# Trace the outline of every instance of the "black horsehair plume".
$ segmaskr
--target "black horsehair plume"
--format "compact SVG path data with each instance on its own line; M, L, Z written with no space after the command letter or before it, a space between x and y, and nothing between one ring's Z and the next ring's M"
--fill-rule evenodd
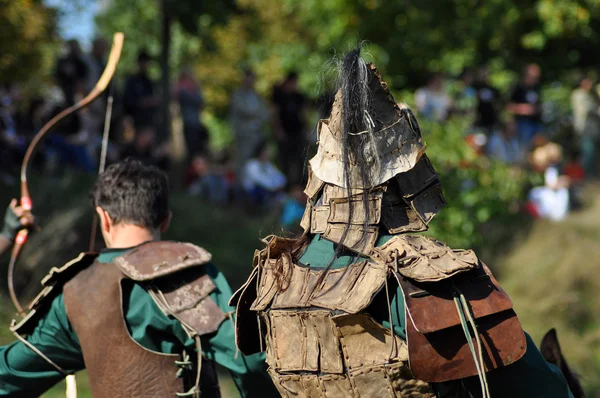
M360 48L356 48L346 55L341 66L338 87L341 91L342 97L342 156L343 176L346 186L349 209L347 222L339 243L336 248L335 253L316 284L315 289L321 285L326 275L331 268L336 258L348 251L344 244L348 236L349 231L354 219L356 208L353 195L357 188L371 187L371 177L370 168L373 166L368 164L365 149L373 135L374 123L370 116L371 110L370 91L368 86L370 73L366 64L360 56ZM363 209L365 213L362 236L358 243L353 245L358 252L367 245L368 229L368 216L370 212L369 203L369 189L363 189L361 195ZM357 167L360 172L360 179L361 187L355 186L356 181L352 180L350 171L352 167Z
M342 95L342 138L343 174L348 195L349 210L348 221L342 235L339 247L336 251L341 251L354 217L355 207L352 199L354 188L350 170L352 163L359 169L362 188L370 186L370 169L365 156L365 148L372 136L374 124L370 116L371 110L369 83L369 73L367 65L360 56L360 47L349 52L344 59L340 76L340 87ZM365 214L363 227L364 231L358 245L359 249L365 246L368 228L368 216L369 212L368 189L363 189L362 194L363 210Z

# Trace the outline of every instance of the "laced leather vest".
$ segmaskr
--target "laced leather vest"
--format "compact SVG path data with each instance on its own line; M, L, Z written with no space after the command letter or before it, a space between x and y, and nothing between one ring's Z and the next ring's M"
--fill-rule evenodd
M166 354L148 350L133 340L127 328L123 311L123 299L122 284L129 280L140 284L147 290L164 313L179 320L187 334L197 342L197 351L201 352L199 336L217 331L225 315L208 295L216 288L203 266L210 261L211 255L199 247L186 243L164 242L149 242L115 258L112 263L102 263L95 261L96 255L86 253L60 269L53 269L42 282L46 287L30 306L32 310L26 319L12 329L19 333L28 334L35 325L40 309L63 288L65 306L68 318L78 337L94 397L171 397L182 396L210 398L221 397L214 363L194 353Z

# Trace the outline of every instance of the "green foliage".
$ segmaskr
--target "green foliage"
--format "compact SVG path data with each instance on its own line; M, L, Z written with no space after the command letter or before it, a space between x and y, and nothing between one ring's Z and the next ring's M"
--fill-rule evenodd
M497 243L489 236L482 234L482 226L491 222L496 223L498 228L505 227L514 218L515 208L522 199L524 186L529 179L526 173L497 162L491 162L486 158L477 156L474 150L466 143L464 133L468 127L467 120L455 119L442 124L425 121L420 122L427 148L427 154L440 176L447 204L430 224L429 234L447 242L453 247L484 247Z
M535 61L541 63L546 79L562 78L574 68L592 68L600 62L600 54L595 50L600 42L600 0L490 0L482 3L475 0L402 2L379 0L305 0L282 0L277 8L268 0L247 0L215 2L167 1L169 12L174 21L171 64L175 71L182 65L193 63L204 85L209 111L222 118L226 114L229 96L239 84L241 66L249 66L256 70L258 77L257 88L265 95L270 95L270 87L292 69L300 72L300 86L309 96L316 97L330 86L332 61L363 40L365 57L375 60L391 87L413 89L423 83L430 72L438 70L455 76L465 67L487 63L490 67L493 83L505 90L514 83L519 69L526 62ZM159 43L159 1L141 0L134 2L112 2L97 19L100 31L106 34L122 29L128 35L124 65L131 70L136 50L144 45L157 55Z
M42 0L0 0L0 83L8 82L13 83L26 83L25 89L38 87L50 74L57 48L56 35L56 10L45 5Z

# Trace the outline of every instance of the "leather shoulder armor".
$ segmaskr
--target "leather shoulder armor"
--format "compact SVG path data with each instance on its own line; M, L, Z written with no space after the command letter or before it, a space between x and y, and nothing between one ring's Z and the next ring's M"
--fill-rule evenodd
M52 301L62 290L63 285L70 280L82 270L88 267L94 262L98 255L97 253L81 253L79 256L67 263L61 267L53 267L46 276L42 279L41 283L43 287L42 291L26 306L27 315L18 323L11 325L11 330L21 334L28 334L32 332L40 318L45 314Z
M442 242L426 236L416 235L397 235L381 246L373 249L371 257L374 261L383 263L403 276L418 282L438 282L459 274L465 272L479 268L479 260L472 250L462 250L452 249Z
M180 321L189 336L208 334L215 332L227 316L209 296L217 288L204 267L211 261L211 254L204 249L190 243L163 241L157 241L144 244L113 260L127 278L143 283L146 288L156 303L166 315L172 316Z
M138 281L147 281L171 274L192 267L209 263L212 257L210 253L198 246L188 243L165 241L157 241L143 244L121 256L115 257L114 262L128 278Z

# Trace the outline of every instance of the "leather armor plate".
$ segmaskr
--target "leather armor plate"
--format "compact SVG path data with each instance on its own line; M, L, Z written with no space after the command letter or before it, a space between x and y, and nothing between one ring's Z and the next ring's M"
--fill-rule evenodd
M477 269L460 274L442 282L428 283L418 283L396 274L404 293L406 305L406 328L409 351L409 363L416 378L430 382L440 382L473 376L477 374L474 360L462 328L454 299L454 293L460 290L468 302L474 317L482 344L485 366L488 371L514 363L524 355L526 348L526 339L518 318L512 308L512 302L493 277L485 265ZM477 344L474 338L472 344Z

